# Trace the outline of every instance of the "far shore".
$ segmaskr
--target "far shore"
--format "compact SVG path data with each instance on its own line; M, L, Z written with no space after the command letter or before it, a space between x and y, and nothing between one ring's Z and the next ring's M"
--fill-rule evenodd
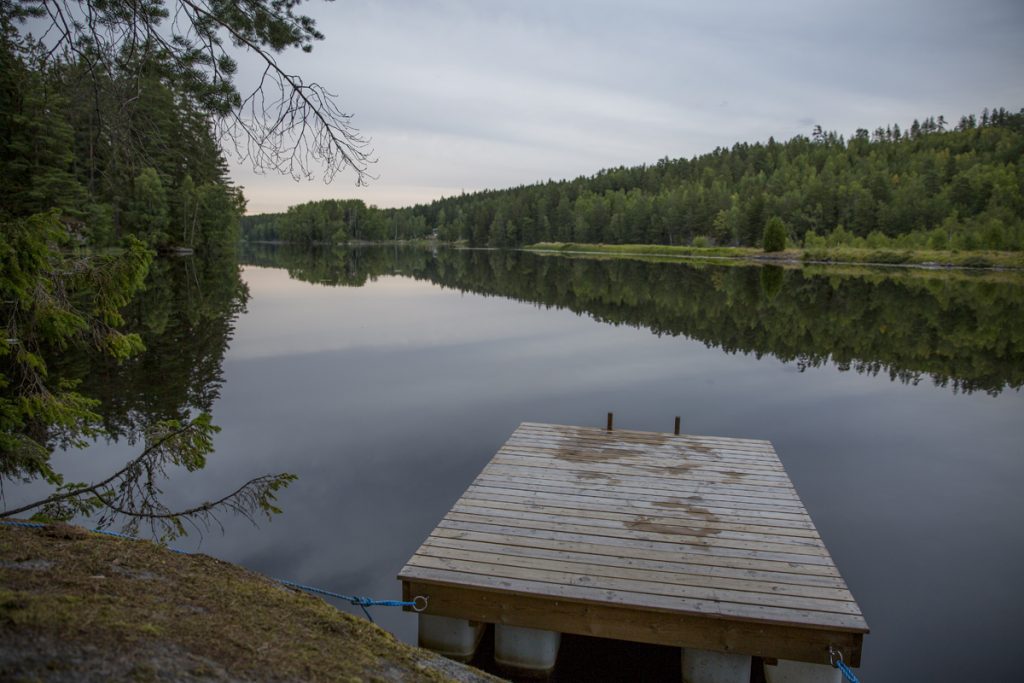
M873 249L845 247L815 248L790 248L777 252L766 252L759 248L718 246L712 247L631 244L623 245L548 242L534 244L523 248L532 252L608 256L625 258L652 257L743 260L782 264L822 264L911 267L933 269L977 269L1024 270L1024 253L1003 251L949 251L927 250Z
M1024 252L984 250L959 251L840 247L808 248L790 248L777 252L768 252L756 247L710 246L706 247L673 245L542 242L518 248L524 251L573 255L587 255L620 258L657 258L749 261L780 265L841 265L897 267L940 270L944 269L1018 271L1024 270ZM474 248L463 241L448 242L432 238L414 238L382 241L350 240L343 242L292 242L276 240L254 240L242 243L249 244L288 245L325 247L346 246L351 247L391 245Z

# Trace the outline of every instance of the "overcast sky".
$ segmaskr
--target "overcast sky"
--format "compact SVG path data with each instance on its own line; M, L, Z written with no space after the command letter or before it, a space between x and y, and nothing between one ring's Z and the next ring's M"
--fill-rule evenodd
M288 205L313 199L357 197L382 207L404 206L466 191L589 175L603 168L702 154L733 143L808 135L815 124L843 133L940 114L951 120L986 107L1024 108L1024 3L1020 0L918 0L842 2L792 0L689 2L682 1L372 2L344 1L307 6L326 38L311 53L286 56L286 66L338 94L340 106L371 141L378 161L370 171L379 178L357 189L352 172L339 174L330 185L255 173L233 164L233 179L246 188L250 213L284 210Z

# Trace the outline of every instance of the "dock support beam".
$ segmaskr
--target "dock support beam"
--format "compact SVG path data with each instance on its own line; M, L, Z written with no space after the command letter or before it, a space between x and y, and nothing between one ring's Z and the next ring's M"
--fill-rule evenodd
M502 666L532 673L543 673L551 671L556 663L561 637L559 632L496 624L495 629L495 661Z
M682 650L682 677L683 683L749 683L751 672L751 656L688 648Z
M420 613L419 617L418 632L418 646L434 651L451 659L465 662L471 660L486 627L483 623L448 617Z
M779 660L777 665L766 665L764 669L767 683L842 683L842 674L838 669L826 664L816 664L784 660Z

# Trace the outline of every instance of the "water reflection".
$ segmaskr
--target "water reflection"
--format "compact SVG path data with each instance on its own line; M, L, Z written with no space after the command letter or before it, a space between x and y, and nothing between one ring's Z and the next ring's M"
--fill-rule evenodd
M223 361L232 337L238 316L244 312L250 295L234 258L171 258L157 258L151 266L144 288L124 311L125 330L140 334L146 351L120 364L106 355L85 352L63 355L56 367L62 376L79 382L83 394L100 400L105 430L114 438L134 442L146 427L162 420L184 420L203 412L210 413L223 385Z
M1011 273L979 274L928 271L724 266L702 263L553 257L521 252L379 247L344 250L313 250L271 245L251 245L244 252L245 263L283 268L296 280L327 285L361 286L384 275L397 273L462 291L500 296L585 313L598 321L646 328L658 335L682 335L735 354L771 355L803 369L833 362L841 369L871 374L885 373L899 382L916 383L926 377L955 391L993 393L1024 385L1024 278Z
M984 275L784 269L572 259L511 252L400 250L389 247L338 251L258 248L245 253L245 271L168 260L131 316L150 350L121 370L80 361L70 364L107 403L107 419L127 436L138 422L207 409L222 428L205 470L175 476L167 490L171 503L207 500L253 475L288 470L300 476L279 500L286 513L258 529L239 519L225 519L226 532L178 543L262 572L350 594L398 598L397 572L520 421L599 425L611 409L622 428L668 431L681 413L684 432L771 439L873 630L865 643L863 678L870 681L1007 679L1015 672L1011 652L1024 596L1016 587L1024 570L1024 486L1021 283L1005 274ZM75 480L86 481L127 460L133 450L121 441L65 456L59 467ZM408 641L415 641L415 618L383 607L373 613L381 625Z

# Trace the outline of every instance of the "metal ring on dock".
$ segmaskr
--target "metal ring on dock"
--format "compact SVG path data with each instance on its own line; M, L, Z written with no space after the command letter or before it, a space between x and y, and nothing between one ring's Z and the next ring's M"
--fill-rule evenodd
M413 610L416 612L423 612L427 608L428 604L429 596L416 596L413 600Z

